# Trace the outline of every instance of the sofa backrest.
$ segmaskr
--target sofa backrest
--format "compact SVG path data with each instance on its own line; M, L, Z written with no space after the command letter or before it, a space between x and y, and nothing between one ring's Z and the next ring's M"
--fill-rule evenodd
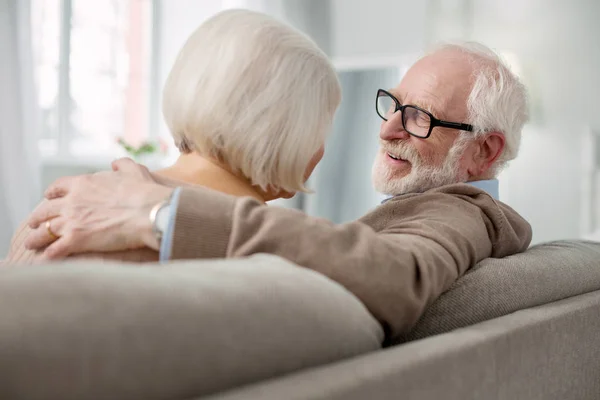
M534 246L523 253L500 259L486 259L470 270L428 308L413 330L398 339L394 344L400 343L435 335L495 318L520 310L567 298L600 289L600 243L587 241L556 241Z

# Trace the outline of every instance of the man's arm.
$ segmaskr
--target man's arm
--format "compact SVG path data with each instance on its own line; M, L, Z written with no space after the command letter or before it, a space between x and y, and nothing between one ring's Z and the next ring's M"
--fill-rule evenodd
M274 254L321 273L340 283L359 298L392 336L409 329L428 305L468 268L486 257L501 257L525 250L531 239L531 228L513 209L496 202L483 192L468 185L452 185L417 195L408 195L387 202L357 222L337 226L327 220L310 217L298 211L266 206L247 198L237 198L206 189L182 188L173 229L172 258L238 257L262 252ZM147 169L129 160L119 160L112 165L117 172L59 179L45 193L49 200L35 210L28 223L33 230L26 240L26 247L33 249L44 249L44 256L55 259L78 253L114 251L147 246L158 250L159 242L153 234L148 214L154 205L168 198L174 190L156 183ZM44 224L50 220L54 237L50 236Z
M389 202L369 215L364 222L336 225L327 220L310 217L298 211L263 205L251 199L230 197L207 189L188 189L182 189L174 227L171 255L173 259L184 258L236 257L259 253L276 254L297 264L317 271L340 283L361 300L392 336L410 329L422 314L423 310L471 266L482 259L494 255L491 236L506 235L510 227L502 228L504 215L490 197L475 189L475 198L454 196L444 193L423 194L398 202ZM508 238L515 243L500 251L515 252L526 249L530 237L519 238L523 232L508 232ZM482 211L478 202L489 205L490 215Z

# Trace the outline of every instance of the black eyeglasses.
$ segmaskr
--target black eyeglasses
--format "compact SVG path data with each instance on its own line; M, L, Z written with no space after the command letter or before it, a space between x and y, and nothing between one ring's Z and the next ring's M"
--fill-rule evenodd
M401 105L399 101L390 93L380 88L377 93L376 106L377 113L382 119L386 121L395 113L399 111L402 113L402 121L404 129L407 133L416 137L425 139L429 137L434 127L438 126L442 127L462 130L467 131L473 131L474 127L468 124L445 121L437 119L429 112L413 105Z

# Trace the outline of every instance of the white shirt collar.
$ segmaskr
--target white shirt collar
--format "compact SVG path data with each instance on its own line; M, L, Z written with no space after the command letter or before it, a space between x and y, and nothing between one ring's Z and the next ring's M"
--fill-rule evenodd
M486 192L493 198L496 200L499 200L499 181L496 179L491 179L487 180L481 180L477 181L467 182L466 183L476 187Z

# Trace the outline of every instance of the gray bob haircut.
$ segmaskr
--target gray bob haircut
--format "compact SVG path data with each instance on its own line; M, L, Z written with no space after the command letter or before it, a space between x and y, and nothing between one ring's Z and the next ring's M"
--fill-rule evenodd
M203 23L188 39L179 54L165 84L163 95L163 109L164 117L176 144L182 152L195 151L202 155L215 158L242 174L264 190L307 191L304 185L306 169L314 155L324 144L331 127L334 114L341 100L341 87L333 65L315 43L304 34L269 16L248 10L228 10L217 14Z

